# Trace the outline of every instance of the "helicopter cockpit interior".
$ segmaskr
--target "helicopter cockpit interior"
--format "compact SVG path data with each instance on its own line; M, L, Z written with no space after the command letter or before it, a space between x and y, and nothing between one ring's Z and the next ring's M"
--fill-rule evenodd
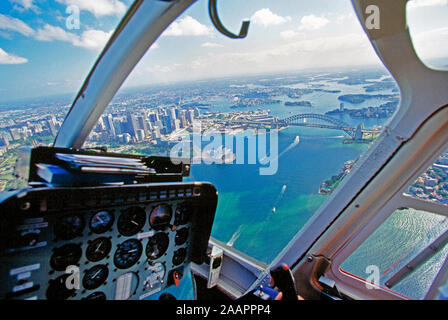
M279 127L300 126L317 127L310 119L327 120L319 127L330 130L338 129L351 136L343 145L355 144L366 135L375 136L375 142L361 146L363 153L346 171L331 193L321 186L320 191L329 195L316 206L316 210L297 232L292 216L299 208L291 205L288 210L293 236L272 259L264 261L238 250L233 244L244 229L241 225L227 243L211 236L221 218L216 213L218 208L238 223L226 196L221 195L219 187L209 182L207 173L190 175L196 159L178 153L171 157L121 153L85 147L85 142L115 96L141 59L171 25L200 0L136 0L129 7L93 66L72 104L52 146L21 147L15 169L16 175L28 183L26 188L0 194L0 299L13 300L43 299L56 300L133 300L158 299L161 294L189 282L195 300L273 300L280 297L286 300L395 300L448 298L448 202L448 78L448 71L428 67L416 53L407 20L407 11L414 0L352 0L351 5L366 38L398 88L387 96L378 94L374 99L396 99L397 108L382 129L347 126L345 122L308 113L283 119L269 118L263 113L252 115L251 122L280 132ZM251 33L252 21L244 20L237 30L226 25L219 13L225 1L208 0L207 6L212 25L219 35L231 41L244 41ZM259 238L246 240L260 250L270 244L280 231L274 227L278 207L288 190L285 183L278 196L259 190L262 197L273 198L274 206L266 223L272 223L273 227L257 233ZM246 197L238 182L242 176L226 177L233 197ZM339 94L318 83L311 89L320 94ZM144 135L144 120L129 114L129 122L143 124L135 135ZM400 223L412 214L422 219L406 225ZM301 108L307 101L296 101L282 106ZM407 239L408 243L389 247L397 238ZM307 142L305 135L294 141L293 146ZM239 118L228 120L227 125L244 122ZM342 106L332 114L348 111ZM292 172L299 163L285 169ZM238 89L239 83L228 86ZM208 47L220 48L209 42ZM415 274L427 275L416 279ZM398 221L392 228L391 220Z

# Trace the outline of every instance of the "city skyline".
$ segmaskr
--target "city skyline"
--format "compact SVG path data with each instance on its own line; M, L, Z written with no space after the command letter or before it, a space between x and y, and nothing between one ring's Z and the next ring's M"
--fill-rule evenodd
M365 65L380 65L379 60L370 45L355 15L350 1L334 1L322 0L313 2L297 1L292 4L280 1L233 1L220 6L220 14L229 29L238 29L242 19L251 19L251 25L247 39L236 41L224 38L212 26L207 14L206 1L198 1L170 26L140 63L125 83L124 88L224 76L292 71L307 68L343 67ZM76 93L108 38L132 1L128 0L103 0L99 1L69 0L39 1L9 0L0 4L0 102L62 94L72 94ZM446 0L412 0L408 12L409 23L420 57L429 59L446 56L448 49L448 29L444 24L448 8ZM80 9L80 29L67 30L67 18L71 15L67 8L73 4Z

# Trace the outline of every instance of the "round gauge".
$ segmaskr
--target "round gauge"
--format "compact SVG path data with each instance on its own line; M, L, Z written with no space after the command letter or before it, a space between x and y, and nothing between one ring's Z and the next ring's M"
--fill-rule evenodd
M154 260L159 258L167 251L169 244L169 239L167 234L165 233L159 232L153 236L148 239L148 242L146 248L146 253L147 257L151 260Z
M92 232L98 234L104 233L105 232L109 230L112 226L114 221L114 217L113 214L108 211L100 211L95 214L91 217L89 225Z
M97 265L87 270L84 275L82 282L84 288L90 290L96 289L97 288L103 284L106 280L109 274L108 266L104 265Z
M91 294L84 298L82 299L85 300L98 300L102 301L106 300L106 296L105 293L98 291Z
M179 205L178 205L175 211L175 218L174 225L178 226L181 225L185 225L190 220L193 210L192 205L189 203L183 203Z
M108 238L102 237L96 239L89 243L89 244L86 250L86 256L88 260L93 262L97 262L107 257L110 252L112 246L111 242Z
M74 215L62 217L55 223L54 232L56 237L61 240L70 240L76 237L81 235L84 227L84 222L80 216Z
M175 243L176 245L180 245L184 244L187 240L189 235L189 231L188 228L183 228L178 230L175 236Z
M172 211L171 206L170 206L166 204L163 204L156 206L152 211L150 215L149 222L151 227L155 230L162 230L169 226L169 224L171 220L172 215Z
M130 268L132 266L137 263L141 255L143 250L142 245L140 241L135 239L130 239L120 244L114 255L114 262L117 268L124 269Z
M67 279L70 275L71 274L65 274L53 280L49 280L49 285L46 292L46 296L48 300L66 300L71 297L72 297L76 294L76 290L74 289L70 289L68 288L66 283Z
M146 220L146 213L144 209L140 207L130 207L123 212L119 218L117 226L120 233L125 236L131 236L136 234L142 229L145 224Z
M50 265L54 270L59 271L65 271L68 266L77 265L82 255L82 250L80 246L75 244L67 244L54 249L52 257L50 259Z
M185 248L180 248L179 250L175 251L173 257L172 261L175 266L179 265L184 262L184 261L186 257L186 253L187 253Z
M118 277L115 282L116 282L115 295L114 300L127 300L135 294L139 284L139 277L136 273L132 272L129 272Z
M166 268L164 264L160 263L149 262L149 266L147 269L149 274L146 279L144 283L144 288L147 289L151 289L160 285L163 284L165 275L166 273Z

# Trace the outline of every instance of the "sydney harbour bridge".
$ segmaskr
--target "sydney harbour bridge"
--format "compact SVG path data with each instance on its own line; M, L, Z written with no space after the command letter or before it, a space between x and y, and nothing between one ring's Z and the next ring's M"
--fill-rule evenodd
M316 128L331 129L343 131L352 138L358 140L363 139L364 134L375 134L379 133L379 129L364 129L363 125L362 123L355 127L339 119L323 114L305 113L307 114L296 114L283 119L275 118L268 120L251 120L249 119L233 121L235 123L244 124L265 125L269 125L272 127L281 127L294 126Z

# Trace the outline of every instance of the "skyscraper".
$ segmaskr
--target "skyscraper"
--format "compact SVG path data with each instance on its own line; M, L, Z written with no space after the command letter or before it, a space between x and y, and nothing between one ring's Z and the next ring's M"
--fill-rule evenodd
M127 117L127 132L131 134L132 137L136 137L137 135L137 130L140 129L137 118L135 115L130 112L128 112Z

